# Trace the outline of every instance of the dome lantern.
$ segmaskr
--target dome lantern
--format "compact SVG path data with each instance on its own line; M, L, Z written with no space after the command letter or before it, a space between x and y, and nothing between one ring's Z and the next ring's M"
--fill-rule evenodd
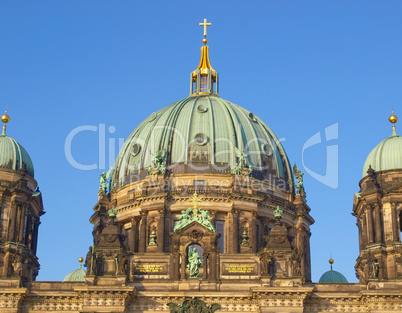
M207 19L204 19L204 23L199 23L200 26L204 26L204 36L203 40L204 46L201 47L201 57L200 62L196 70L191 73L190 96L194 95L207 94L213 94L218 95L218 74L212 67L210 63L209 56L209 47L206 45L208 41L206 37L207 35L207 26L211 26L211 23L207 23Z

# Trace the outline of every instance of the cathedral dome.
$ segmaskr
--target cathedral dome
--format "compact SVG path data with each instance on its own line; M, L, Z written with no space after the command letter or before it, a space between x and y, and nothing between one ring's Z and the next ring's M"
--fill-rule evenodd
M394 124L393 129L393 135L381 141L370 153L365 162L363 170L363 177L368 176L367 172L370 166L374 170L378 172L382 171L398 169L402 169L402 137L396 134L395 125L398 119L393 113L389 119L389 121Z
M32 177L34 177L34 169L32 161L28 153L20 144L10 137L5 134L5 126L3 126L3 132L0 136L0 168L9 169L17 171L25 166L27 173Z
M135 129L126 141L117 158L113 170L111 188L115 190L129 183L147 177L149 169L153 167L154 158L158 155L164 163L167 171L174 174L189 173L211 173L232 174L238 161L240 151L245 150L245 157L248 165L252 170L251 176L260 179L280 179L284 181L288 190L292 185L292 178L290 165L286 154L278 139L268 126L259 118L249 111L214 94L196 94L174 103L152 114Z

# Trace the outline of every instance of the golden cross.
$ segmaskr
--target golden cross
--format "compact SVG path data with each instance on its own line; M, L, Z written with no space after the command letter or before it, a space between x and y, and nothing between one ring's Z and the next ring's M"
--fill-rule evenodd
M197 209L197 203L202 201L202 199L200 198L198 198L198 196L196 192L195 192L192 199L191 197L189 200L189 201L194 203L194 209Z
M207 26L211 26L211 23L207 23L207 19L204 19L204 23L199 23L199 26L204 26L204 37L208 36L207 35Z

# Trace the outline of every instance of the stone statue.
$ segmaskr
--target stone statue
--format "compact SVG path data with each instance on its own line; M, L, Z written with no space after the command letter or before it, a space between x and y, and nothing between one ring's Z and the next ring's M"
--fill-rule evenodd
M247 164L247 160L246 159L248 155L248 153L246 153L246 149L243 149L241 150L236 147L234 147L235 149L235 154L238 159L238 161L239 162L235 163L233 173L236 175L242 175L247 176L251 174L252 170L252 168Z
M205 302L204 301L195 299L195 297L193 297L189 300L185 300L182 305L173 303L168 303L169 311L172 313L212 313L220 309L220 305L216 303L214 303L210 305Z
M264 252L260 254L260 256L261 274L266 275L273 276L273 255L267 252Z
M292 256L292 275L296 276L300 276L302 275L301 271L301 267L302 255L301 253L295 252Z
M84 266L87 267L87 275L93 275L93 248L94 247L90 246L85 261Z
M175 232L181 229L195 221L209 229L214 232L217 232L214 226L211 222L212 218L209 215L209 210L197 209L197 203L202 200L198 197L195 191L194 197L189 200L194 203L194 208L189 208L185 211L180 212L182 213L177 224L174 228L174 232Z
M151 153L152 156L151 161L152 164L148 166L148 176L155 175L159 174L164 175L166 171L166 158L165 153L160 151L160 152L153 154L155 153Z
M108 183L108 179L111 173L112 169L111 167L107 173L103 172L99 177L100 181L99 193L97 194L102 195L107 193L107 188L109 187L110 183L109 181Z
M192 252L190 247L189 246L188 261L187 267L190 273L190 278L198 278L199 276L199 268L202 263L201 260L200 256L197 251L194 247Z
M96 276L102 276L103 274L103 255L104 254L100 253L96 256L95 263L96 261L96 266L95 273L96 271Z
M209 229L215 231L215 229L211 222L212 218L209 215L209 211L207 210L199 209L200 215L199 217L200 223Z
M127 275L128 273L128 260L125 254L122 254L118 260L118 274L122 274Z
M297 167L296 162L293 167L293 176L298 180L297 183L296 187L297 189L297 194L304 198L306 197L306 194L304 189L303 180L303 176L305 173L300 171Z
M372 267L372 277L374 278L378 278L379 276L379 262L375 257L372 261L371 265Z
M244 225L242 237L242 240L241 245L243 246L247 246L249 245L249 241L248 230L246 225Z
M156 240L155 240L157 236L156 235L156 227L154 226L152 226L152 231L150 236L149 245L156 245Z
M22 274L23 258L23 257L20 253L16 253L14 256L12 264L13 270L13 276L21 276Z

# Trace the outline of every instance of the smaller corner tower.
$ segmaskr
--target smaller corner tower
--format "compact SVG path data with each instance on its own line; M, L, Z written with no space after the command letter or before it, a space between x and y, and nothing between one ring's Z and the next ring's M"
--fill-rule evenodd
M400 225L402 210L402 138L396 132L395 124L399 118L393 113L388 119L393 125L393 131L391 136L383 140L371 151L364 165L363 177L359 184L360 191L354 195L353 214L357 219L357 224L359 232L359 248L360 252L355 267L357 276L361 283L366 283L370 281L389 281L402 280L402 262L401 225Z
M33 164L29 155L25 149L12 138L6 135L6 125L10 120L7 112L0 118L4 124L2 133L0 136L0 285L7 281L7 285L18 284L35 280L39 270L39 263L36 254L37 248L38 230L40 223L40 216L44 214L42 196L37 183L34 177L34 171Z

